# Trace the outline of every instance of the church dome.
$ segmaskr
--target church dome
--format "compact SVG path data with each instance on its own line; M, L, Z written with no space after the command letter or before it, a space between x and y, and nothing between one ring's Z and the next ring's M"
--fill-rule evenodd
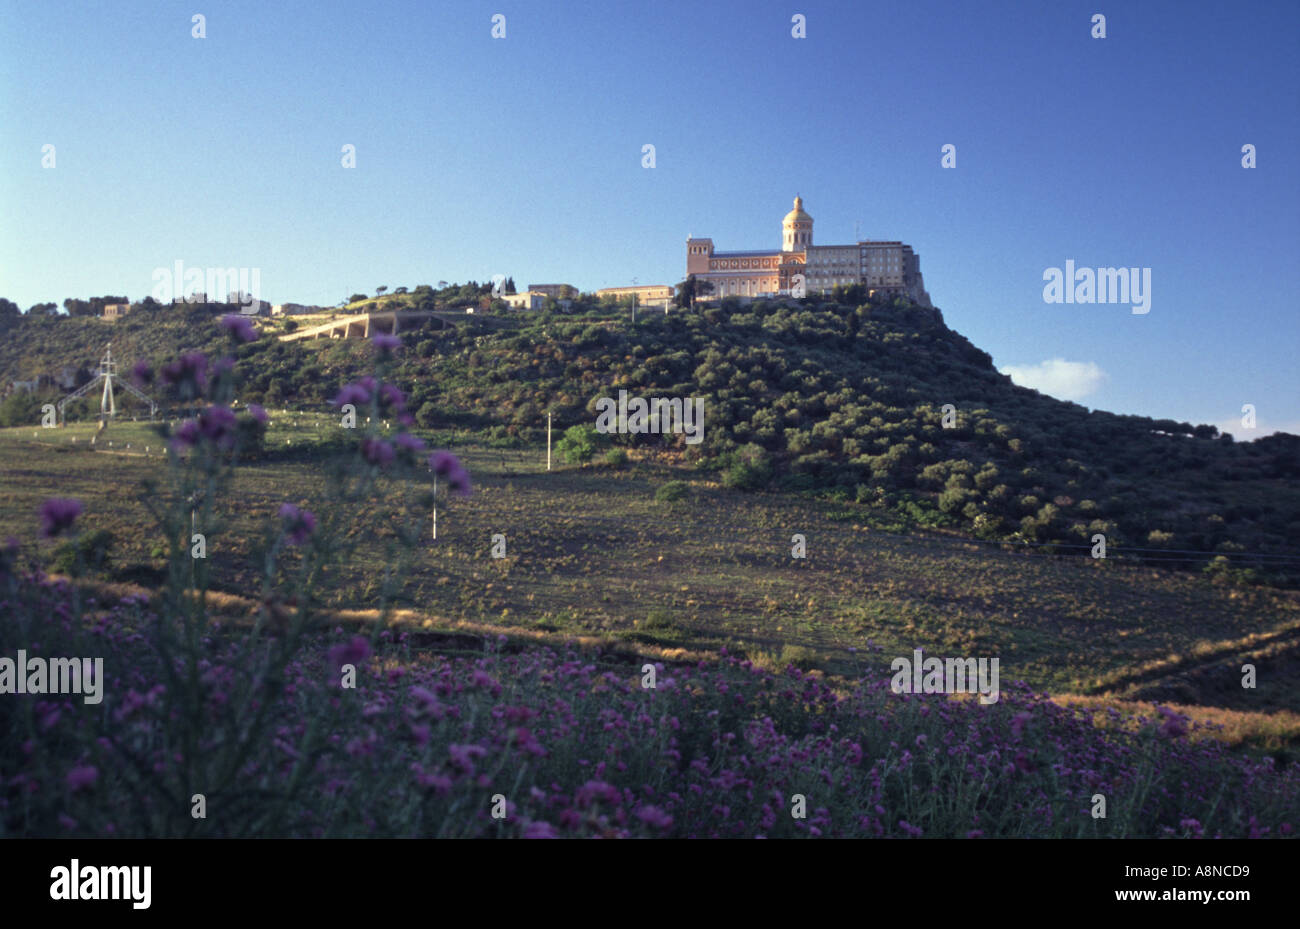
M803 210L803 202L801 197L795 196L793 209L784 217L783 223L788 224L798 222L806 222L811 223L813 220L811 216Z

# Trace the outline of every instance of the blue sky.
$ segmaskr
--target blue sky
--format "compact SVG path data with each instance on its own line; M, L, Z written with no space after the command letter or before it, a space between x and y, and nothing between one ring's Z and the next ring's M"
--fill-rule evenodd
M422 3L129 2L102 4L0 2L0 293L26 308L35 302L105 294L148 295L155 267L259 267L264 299L332 304L354 292L509 274L519 283L567 281L583 288L681 280L687 234L710 235L719 249L779 247L780 219L801 193L821 245L871 238L903 239L918 251L930 294L950 325L1007 366L1091 407L1217 424L1243 439L1279 428L1300 433L1300 166L1299 3L798 3ZM1043 272L1072 259L1078 267L1123 266L1152 269L1151 312L1135 316L1126 305L1045 304ZM1240 429L1241 404L1256 405L1259 431ZM1106 14L1106 39L1091 38L1093 13ZM957 168L940 167L942 145L956 145ZM205 14L207 38L191 38L193 13ZM1256 145L1258 167L1243 169L1241 147ZM506 16L506 38L491 38L493 13ZM793 14L805 15L807 39L791 37ZM341 167L343 145L356 145L356 168ZM656 167L641 167L644 144L655 145ZM56 167L41 167L45 144L55 145Z

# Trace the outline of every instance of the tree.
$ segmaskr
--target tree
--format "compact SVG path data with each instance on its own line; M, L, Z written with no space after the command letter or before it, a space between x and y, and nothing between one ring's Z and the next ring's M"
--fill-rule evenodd
M346 302L348 304L359 302L368 299L368 295L361 293L357 293L351 295Z
M404 286L401 286L394 289L393 294L408 294L408 288Z
M504 284L504 294L512 295L517 294L516 285L512 277L508 277Z
M376 288L376 296L380 296L385 293L388 289L387 285L383 285Z
M677 285L677 291L674 301L674 305L680 308L693 307L696 298L705 296L712 293L714 289L712 282L698 279L693 274L688 276L686 280Z
M20 315L20 310L17 304L5 298L0 298L0 320L10 319L15 318Z
M556 444L555 449L558 456L569 463L580 463L588 461L594 456L597 446L597 430L590 424L574 425L566 430L563 436Z
M58 316L58 305L52 302L34 304L27 312L28 317Z
M0 427L30 426L39 422L42 400L33 393L25 391L16 391L0 403Z

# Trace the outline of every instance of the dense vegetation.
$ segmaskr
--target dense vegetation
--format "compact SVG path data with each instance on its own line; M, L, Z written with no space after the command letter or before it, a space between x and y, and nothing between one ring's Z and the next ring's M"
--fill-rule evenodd
M1293 698L1296 599L1288 592L1234 589L1121 564L1010 556L1017 567L920 548L929 533L897 539L818 522L814 508L878 517L875 507L781 494L744 495L710 480L666 480L650 495L644 477L718 467L734 449L719 441L659 456L606 454L603 468L515 474L502 453L495 479L443 449L428 457L394 373L440 355L395 357L398 339L326 346L321 371L366 370L336 394L367 413L345 429L334 415L242 413L230 410L237 390L248 401L294 347L257 338L244 319L221 323L232 359L166 358L158 377L195 418L176 424L116 423L91 450L88 425L0 433L6 471L0 513L15 532L0 548L0 641L19 644L23 661L97 655L93 683L62 665L62 685L33 684L0 702L0 835L43 836L1090 836L1283 837L1295 833L1297 768L1287 762L1295 717L1263 718L1258 710ZM1091 673L1116 664L1098 686L1141 694L1157 679L1183 670L1251 707L1253 738L1199 725L1181 708L1046 700L1021 681ZM1007 673L995 702L895 692L884 669L893 654L950 648L958 654L1002 654ZM154 581L145 593L99 583L130 535L134 568L145 536L120 493L129 474L152 526ZM529 643L559 628L557 609L641 613L641 622L556 648ZM836 675L804 672L825 662L804 645L765 650L759 613L778 635L788 623L799 642L848 642ZM438 384L467 421L490 411L467 392L496 382L476 365ZM505 360L530 329L507 333L431 332L418 342L487 344ZM675 647L702 617L717 640L716 662ZM799 458L772 448L765 481L799 485ZM565 429L564 453L590 461L599 445L581 421ZM807 530L819 553L810 561L784 557L790 525ZM697 321L669 321L628 352L674 333L689 345ZM714 364L692 372L693 384L723 403ZM1241 655L1259 654L1260 690L1240 684ZM477 602L500 618L492 634L470 632ZM511 553L484 557L481 541L505 528ZM835 548L867 542L868 564L836 558ZM553 604L541 578L577 578ZM449 610L438 629L404 603ZM436 502L445 528L432 543L427 528ZM701 556L700 543L728 552L730 564ZM756 504L781 509L745 526ZM536 628L508 627L514 608ZM49 579L39 567L52 562L67 578ZM572 322L539 320L540 334ZM527 436L497 422L507 442Z
M70 586L9 574L0 559L0 582L13 609L0 616L0 634L27 643L40 627L39 654L107 654L103 704L85 706L81 697L10 696L0 703L0 836L160 837L952 837L1290 837L1300 816L1299 768L1234 754L1171 709L1124 721L1118 713L1061 707L1018 687L995 704L892 693L887 678L872 671L840 688L790 667L774 674L732 657L717 663L632 665L600 652L532 647L517 651L505 641L446 640L432 650L426 636L380 631L293 636L188 618L202 633L184 638L177 616L137 598L82 606ZM353 668L356 687L339 687Z
M452 328L437 320L402 334L406 348L397 374L411 386L411 410L423 428L459 429L504 445L539 441L551 411L558 432L594 423L596 399L626 389L632 396L705 398L704 442L691 447L681 435L565 435L564 456L583 461L619 445L636 454L660 453L681 460L735 488L812 492L894 513L917 525L957 529L981 539L1065 546L1086 555L1100 532L1111 549L1125 549L1165 563L1287 583L1296 580L1285 556L1300 555L1300 437L1277 435L1244 444L1211 427L1090 410L1017 387L995 370L988 355L945 326L940 312L897 301L874 302L852 287L825 301L734 303L666 315L646 312L633 330L625 316L582 300L571 314L516 315L514 328L493 331L474 321ZM113 325L90 319L26 318L14 323L0 351L0 375L28 376L72 355L91 363L110 332L120 357L159 359L181 349L203 349L213 327L194 324L210 307L166 307L141 311ZM243 402L325 409L340 385L363 370L365 346L347 341L281 343L265 338L240 350ZM34 421L31 396L0 410L0 425ZM417 307L442 295L418 288L395 298ZM463 305L472 299L449 286L446 303ZM952 405L951 428L943 427L946 404Z

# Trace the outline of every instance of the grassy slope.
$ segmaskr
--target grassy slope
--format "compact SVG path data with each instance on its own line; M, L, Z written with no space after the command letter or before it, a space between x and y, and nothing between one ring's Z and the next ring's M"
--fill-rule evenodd
M986 356L923 310L865 306L707 310L691 316L645 317L634 333L623 319L534 317L507 334L469 328L409 333L398 382L411 389L413 408L432 405L441 445L483 436L513 448L464 447L479 484L475 500L442 517L438 544L418 565L406 593L409 607L432 619L605 636L635 644L709 651L726 644L775 661L790 658L850 673L870 643L895 656L919 645L940 654L1000 654L1004 680L1021 679L1056 692L1111 694L1241 709L1297 708L1297 601L1291 593L1216 585L1201 577L1120 564L1058 559L962 542L952 531L898 537L900 500L929 501L921 519L935 521L938 486L924 479L926 466L955 457L998 468L1013 497L1070 498L1054 521L1059 529L1090 519L1114 520L1138 544L1152 525L1177 529L1182 545L1230 545L1235 536L1261 550L1294 551L1297 483L1284 468L1285 442L1237 443L1154 435L1152 421L1091 411L1016 388L993 370ZM161 462L139 458L140 445L157 443L142 427L120 424L111 431L114 449L87 450L88 427L0 432L0 532L31 537L35 505L53 492L83 497L92 523L118 533L120 576L146 579L153 542L131 488ZM590 469L540 473L539 423L554 409L558 427L590 420L589 403L622 387L638 395L705 395L710 413L704 470L689 470L690 450L659 445L653 435L626 439L638 464L630 472ZM112 325L95 320L25 321L0 342L0 374L25 377L73 358L93 361L110 335L120 358L163 360L182 350L220 350L211 317L182 309L134 316ZM242 499L213 565L221 584L234 593L245 589L257 530L284 498L310 501L318 485L311 460L290 457L337 429L306 415L276 418L269 445L281 456L247 468ZM284 345L267 339L239 351L247 380L242 399L317 405L368 366L368 347L351 341ZM708 468L746 442L764 443L779 487L808 481L837 499L726 490ZM379 567L373 561L336 580L340 606L365 607ZM653 488L674 477L694 480L691 500L671 506L653 502ZM947 401L963 412L964 428L942 431L931 414ZM883 480L874 466L897 445L909 452ZM486 553L492 532L507 534L510 556L497 562ZM1259 689L1240 688L1240 664L1258 664ZM791 534L808 537L809 559L789 559ZM788 437L805 430L814 445L792 452ZM776 442L760 434L778 410ZM867 503L852 502L857 485L868 487ZM1078 504L1090 496L1100 510L1084 514ZM1035 511L1009 508L1008 520ZM1216 527L1208 510L1229 517Z
M1111 693L1238 709L1300 709L1295 661L1300 603L1291 592L1232 588L1176 572L1006 552L934 534L900 536L873 527L869 509L851 515L844 505L779 494L746 494L697 480L689 500L670 505L654 502L655 487L689 473L649 460L624 471L590 468L544 472L544 450L508 451L462 448L476 480L476 496L440 514L438 542L430 541L413 570L402 605L439 625L461 621L568 635L589 634L635 644L711 652L725 646L770 660L791 658L849 675L866 661L886 668L889 659L919 646L937 655L1000 655L1003 687L1018 679L1056 693ZM85 445L90 429L0 431L0 536L12 532L32 543L35 508L53 491L85 500L88 527L106 526L117 534L119 577L149 579L129 567L149 563L154 537L133 490L140 479L165 465L136 454L149 439L142 427L113 427L114 448L91 452ZM321 491L312 462L287 460L246 466L230 522L208 545L217 587L240 595L253 589L259 532L285 499L311 503ZM381 563L382 534L362 548L369 555L334 579L338 607L371 608ZM273 446L307 441L315 429L276 415L268 438ZM1239 666L1248 655L1258 662L1260 685L1254 692L1241 690ZM790 536L797 531L808 539L808 559L790 558ZM507 558L488 555L493 533L507 536Z

